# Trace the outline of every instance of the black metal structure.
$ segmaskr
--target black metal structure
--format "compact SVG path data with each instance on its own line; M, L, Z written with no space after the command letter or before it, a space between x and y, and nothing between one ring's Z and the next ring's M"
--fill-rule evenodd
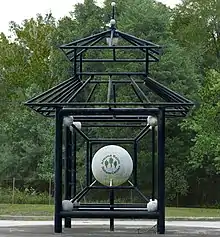
M65 227L71 228L71 218L110 218L110 230L114 231L114 218L130 218L157 219L157 229L159 234L164 234L165 230L165 169L164 165L165 157L165 117L185 117L193 105L192 101L187 99L163 85L149 76L149 65L154 62L158 62L161 46L117 30L113 21L109 30L60 46L61 49L73 64L74 71L72 77L47 91L29 100L25 104L43 116L55 118L56 122L55 176L55 233L62 233L62 218L65 218ZM133 148L133 160L134 166L132 179L128 186L110 187L96 185L92 175L91 167L93 148L96 144L102 145L107 144L130 144ZM149 200L138 188L137 166L138 154L138 142L148 133L152 133L152 189L151 198L158 198L158 210L154 212L147 212L146 207ZM109 204L87 204L75 205L72 211L62 211L62 205L63 193L65 199L72 199L72 203L78 203L91 189L109 189ZM76 138L78 134L84 139L87 145L86 166L86 187L80 192L76 194L76 187L77 159L76 155L77 145ZM134 137L126 138L91 138L88 134L89 129L101 127L112 128L134 127L138 132ZM118 204L114 202L114 195L118 189L134 189L142 198L144 203L136 204ZM67 125L62 122L66 116L82 123L82 130L71 124ZM147 124L148 116L158 117L158 131ZM117 65L117 68L126 68L126 71L108 70L108 64ZM123 102L121 96L124 86L129 93ZM129 63L136 64L137 71L128 71ZM99 97L99 90L107 92L104 99ZM90 71L94 62L99 71ZM64 165L62 147L65 146L65 160ZM105 50L109 57L107 58L102 55ZM65 176L63 183L62 174L64 168ZM154 180L158 180L157 191ZM157 170L155 166L157 160L158 165ZM64 182L64 194L62 188ZM115 11L113 6L113 16ZM125 56L129 53L129 57Z

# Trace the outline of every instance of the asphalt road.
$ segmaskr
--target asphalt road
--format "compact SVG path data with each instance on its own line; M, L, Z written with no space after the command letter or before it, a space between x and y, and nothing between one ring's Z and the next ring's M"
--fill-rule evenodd
M53 222L47 221L42 222L36 221L38 222L29 221L31 222L23 221L0 221L0 237L38 237L62 236L69 237L84 237L88 236L93 237L106 236L119 237L154 236L156 235L156 229L153 227L155 223L154 221L115 221L115 232L109 232L109 225L108 221L81 221L77 220L72 222L72 229L63 229L63 234L54 234L53 229ZM189 221L167 221L166 224L166 236L176 236L180 237L183 236L194 237L205 236L209 237L220 236L220 222L211 222Z

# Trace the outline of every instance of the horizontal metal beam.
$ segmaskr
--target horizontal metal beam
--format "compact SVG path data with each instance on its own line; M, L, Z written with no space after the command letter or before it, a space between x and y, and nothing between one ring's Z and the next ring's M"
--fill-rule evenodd
M108 211L112 209L113 207L113 205L112 205L109 207L96 208L90 207L91 208L87 207L75 206L73 210L76 211L76 210L79 211L101 211L105 212L103 211ZM146 211L147 213L147 209L146 207L144 208L128 208L124 207L122 208L114 208L115 211Z
M128 76L129 75L146 76L146 73L142 72L80 72L82 73L78 72L77 75L90 75L88 76L95 75L116 75L114 76L124 75Z
M110 186L112 187L108 186L93 186L89 188L92 189L134 189L134 187L132 186Z
M127 127L125 128L130 127L135 128L135 127L139 128L137 127L144 127L147 125L145 124L117 124L119 123L115 124L108 124L102 123L100 124L83 124L83 127L91 127L96 128L103 127L112 128L110 127L118 128Z
M63 45L65 46L60 46L60 48L65 49L147 49L156 48L160 48L160 46L156 46L155 44L155 46L151 45L153 46L148 45L132 46L91 46L75 45L67 46Z
M166 118L182 118L186 117L187 113L179 112L174 112L176 113L171 112L167 112L169 113L166 113ZM55 114L55 112L53 111L48 113L44 112L38 111L38 113L45 117L50 118L54 118ZM141 119L127 119L127 122L139 122L143 121L143 123L145 119L144 117ZM93 119L88 120L84 118L84 119L79 120L82 122L91 122L92 120ZM95 121L104 122L102 121L109 122L111 121L107 119L103 120L98 119Z
M84 204L80 204L80 207L85 208L89 207L88 208L92 207L97 208L104 208L108 207L107 208L111 206L115 208L145 208L147 207L147 203L116 203L112 205L111 205L108 203L86 203Z
M144 62L148 61L146 62L156 62L159 60L151 59L114 59L116 60L112 59L82 59L82 62L133 62L135 63ZM79 58L78 60L77 58L76 62L80 62Z
M37 103L27 103L31 106L40 106L51 107L70 106L85 106L83 105L92 106L107 106L111 105L122 106L140 106L159 107L167 107L165 108L171 107L169 108L175 107L177 108L176 109L168 110L169 111L186 111L183 109L181 110L181 107L184 106L190 106L194 105L191 103L185 102L187 103L169 102L162 102L154 103L148 102L150 103L142 102L118 102L114 103L100 102L87 102L89 103L83 102L60 102L62 103L57 102L53 103L53 102L48 103L46 102L39 103L35 102ZM151 110L154 108L148 108ZM179 107L178 110L177 107L178 107Z
M119 141L121 142L117 141L92 141L91 144L106 145L112 145L125 144L123 145L133 144L133 142L129 141L131 142L125 141Z
M158 108L110 108L112 109L108 108L64 108L60 110L60 116L62 113L62 116L75 115L136 115L134 116L142 115L157 114L159 110Z
M125 218L129 219L133 218L144 219L156 219L159 217L159 213L157 212L139 211L105 211L107 210L101 211L94 211L90 210L92 211L73 211L69 212L65 211L61 211L60 216L62 217L81 218L112 218L110 217L117 218Z
M101 139L97 140L93 138L94 139L90 139L90 142L93 144L120 144L118 143L123 144L133 144L134 141L132 139L130 140L109 140Z
M99 122L101 123L106 122L111 123L116 126L117 124L117 123L121 122L134 123L132 122L139 123L137 122L142 123L146 122L147 117L137 118L132 118L116 119L115 120L112 118L99 118L101 117L93 118L95 117L89 118L85 118L88 116L84 117L78 117L74 116L74 118L76 121L87 122L95 122L95 123ZM145 126L147 125L142 125Z
M112 80L112 83L117 84L125 84L130 83L130 80ZM92 82L93 84L96 83L108 83L108 80L94 80L90 81L90 85ZM143 84L145 82L141 80L135 80L135 82L141 84L139 83Z

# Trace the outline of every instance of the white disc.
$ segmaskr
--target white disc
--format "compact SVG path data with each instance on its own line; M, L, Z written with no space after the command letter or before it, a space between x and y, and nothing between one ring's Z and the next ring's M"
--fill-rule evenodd
M133 168L133 162L131 157L127 151L123 148L119 146L114 145L110 145L102 148L96 152L93 158L92 163L92 171L95 178L98 181L102 184L106 186L118 186L126 182L129 178L132 172Z

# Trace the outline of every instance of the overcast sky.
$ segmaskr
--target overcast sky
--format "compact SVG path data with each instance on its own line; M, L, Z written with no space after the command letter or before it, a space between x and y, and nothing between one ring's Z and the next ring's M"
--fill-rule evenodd
M0 32L3 32L7 34L8 26L10 21L14 21L20 24L24 19L29 19L27 18L35 17L37 13L39 13L43 14L48 13L51 9L51 11L56 19L58 19L63 16L68 14L68 13L72 8L72 6L76 3L83 2L83 0L1 0L0 15ZM182 0L158 0L172 7L176 4L180 2ZM103 2L103 0L99 0L96 2Z

